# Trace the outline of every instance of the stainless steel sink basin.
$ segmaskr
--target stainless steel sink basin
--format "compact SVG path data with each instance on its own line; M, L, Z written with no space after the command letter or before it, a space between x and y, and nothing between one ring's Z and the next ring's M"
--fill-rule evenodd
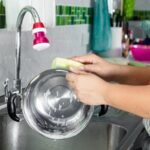
M119 126L110 123L100 122L99 123L95 122L90 122L90 124L78 135L72 138L63 140L51 140L44 137L40 135L28 127L28 126L24 120L20 123L15 122L11 120L6 116L2 116L4 117L0 117L0 149L3 150L34 150L32 149L41 150L93 150L91 149L98 150L116 150L119 144L126 134L127 133L125 129Z
M141 132L144 128L142 121L142 118L139 117L135 115L122 111L115 109L110 107L110 110L103 116L99 117L96 115L93 116L93 121L101 124L103 121L106 125L106 123L111 123L111 128L109 136L108 150L131 150L134 143L137 138Z
M40 135L31 129L27 124L25 120L24 120L19 123L12 121L7 115L7 110L3 108L0 112L0 150L34 150L32 149L41 150L96 150L130 150L135 141L143 129L142 119L136 116L129 113L125 112L109 107L108 112L103 116L98 116L97 109L95 109L95 113L91 121L87 127L78 135L72 138L63 140L51 140L44 137ZM4 102L3 97L0 97L0 102Z

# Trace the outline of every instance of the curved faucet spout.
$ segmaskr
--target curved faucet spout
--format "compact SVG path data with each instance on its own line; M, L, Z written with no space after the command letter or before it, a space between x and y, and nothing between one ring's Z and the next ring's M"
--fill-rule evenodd
M23 8L20 12L18 16L16 25L17 31L21 28L22 22L26 13L29 12L30 13L32 17L34 22L36 23L37 22L41 22L40 19L40 18L35 8L34 8L30 6L27 6Z
M21 55L21 28L24 17L27 12L29 12L31 15L35 24L37 22L41 22L40 19L40 18L37 12L34 8L30 6L27 6L23 8L20 12L17 19L16 27L17 31L16 36L16 64L15 79L15 89L19 91L20 94L21 92L21 86L20 71Z

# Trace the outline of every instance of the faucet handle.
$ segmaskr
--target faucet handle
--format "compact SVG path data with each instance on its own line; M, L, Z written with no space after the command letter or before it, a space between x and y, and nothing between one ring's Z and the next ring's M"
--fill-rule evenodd
M4 88L5 100L6 102L8 100L9 94L9 86L8 82L9 84L9 79L7 78L4 82L3 84Z
M18 95L18 93L10 91L9 90L9 80L8 78L4 81L3 85L4 87L5 97L5 101L7 104L7 108L9 116L14 120L18 122L20 121L20 119L17 115L17 112L16 107L17 101L20 101L21 99L20 95Z
M8 85L9 79L7 77L3 84L4 86L4 87Z

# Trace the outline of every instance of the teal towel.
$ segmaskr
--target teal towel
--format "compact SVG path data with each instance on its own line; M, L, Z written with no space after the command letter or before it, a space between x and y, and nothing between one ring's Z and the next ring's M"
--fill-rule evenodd
M111 47L112 38L111 37L110 18L108 10L108 1L106 0L96 0L94 10L94 19L93 26L92 43L92 48L93 52L98 53L103 52L110 49Z

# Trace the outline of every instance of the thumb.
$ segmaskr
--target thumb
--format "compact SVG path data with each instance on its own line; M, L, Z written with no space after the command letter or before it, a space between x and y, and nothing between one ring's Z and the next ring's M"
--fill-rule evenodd
M78 77L78 75L73 73L67 73L66 78L69 82L74 82Z

